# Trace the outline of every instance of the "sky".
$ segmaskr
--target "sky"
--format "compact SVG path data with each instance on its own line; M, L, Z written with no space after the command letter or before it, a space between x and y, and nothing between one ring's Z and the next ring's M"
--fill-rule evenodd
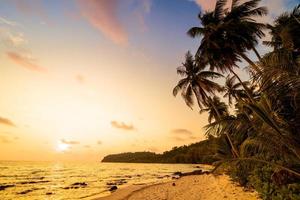
M0 160L72 160L99 161L107 154L133 151L153 151L159 153L180 145L193 143L205 139L203 127L207 122L207 114L199 114L197 108L190 110L181 98L172 96L172 90L179 78L176 74L176 69L182 61L185 53L189 50L195 52L200 41L187 37L186 32L190 27L200 25L196 18L200 11L213 9L215 1L209 0L57 0L0 0L0 91L1 95L0 102ZM296 5L297 0L263 0L262 4L267 5L271 13L262 20L269 22L280 13ZM245 76L243 71L239 70L241 77ZM258 48L263 52L265 48Z

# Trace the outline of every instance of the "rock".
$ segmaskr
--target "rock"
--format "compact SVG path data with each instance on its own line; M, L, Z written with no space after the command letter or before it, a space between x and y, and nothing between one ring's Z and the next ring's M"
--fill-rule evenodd
M108 182L105 184L109 186L116 185L122 185L128 182L124 179L119 179L121 180L117 180L113 182Z
M174 183L172 183L172 186L176 186L176 184Z
M182 176L182 172L174 172L173 175L178 176Z
M84 182L77 182L75 183L74 183L70 186L77 186L86 187L88 184Z
M22 194L20 195L26 194L33 191L34 190L27 190L23 191L16 194Z
M201 170L194 170L196 171L185 173L184 173L180 176L184 176L197 175L201 175L205 173Z
M0 185L0 191L5 190L5 189L10 187L14 187L16 185Z
M52 195L54 193L50 192L47 192L46 195Z
M199 166L195 166L195 168L199 168L198 169L202 167Z
M110 191L114 191L118 189L118 187L117 186L113 186L108 190Z

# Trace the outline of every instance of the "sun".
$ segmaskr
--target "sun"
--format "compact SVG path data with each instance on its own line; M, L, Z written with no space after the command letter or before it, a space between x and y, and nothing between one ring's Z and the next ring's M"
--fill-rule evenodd
M56 147L56 151L59 152L64 152L68 150L69 150L70 146L69 144L64 144L66 143L59 142Z

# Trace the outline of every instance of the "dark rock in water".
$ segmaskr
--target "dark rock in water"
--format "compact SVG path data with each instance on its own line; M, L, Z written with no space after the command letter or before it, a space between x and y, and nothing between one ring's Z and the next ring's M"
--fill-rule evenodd
M176 186L176 184L174 183L172 183L172 186Z
M22 194L20 195L26 194L32 192L36 190L40 190L42 188L34 188L26 190L25 190L21 192L17 193L18 194Z
M16 185L0 185L0 191L5 190L5 189L10 187L14 187Z
M63 187L63 189L77 189L81 187L86 187L88 184L84 182L76 182L70 185L71 186Z
M26 194L32 192L34 190L26 190L18 193L16 193L21 195Z
M202 167L199 166L195 166L195 168L199 168L198 169Z
M118 189L118 187L117 186L113 186L108 190L110 191L114 191Z
M77 186L86 187L88 184L84 182L77 182L75 183L74 183L70 186Z
M117 180L112 182L108 182L105 184L109 186L116 185L122 185L126 183L127 183L126 179L119 179L121 180Z
M190 172L185 173L177 172L173 173L173 175L172 179L179 179L180 177L194 175L199 175L208 174L211 172L203 171L200 169L201 170L197 170Z
M196 171L185 173L184 173L180 176L184 176L195 175L202 175L203 173L203 171L201 170L194 170Z
M52 195L54 193L50 192L47 192L46 195Z
M182 172L174 172L173 175L178 176L182 176Z

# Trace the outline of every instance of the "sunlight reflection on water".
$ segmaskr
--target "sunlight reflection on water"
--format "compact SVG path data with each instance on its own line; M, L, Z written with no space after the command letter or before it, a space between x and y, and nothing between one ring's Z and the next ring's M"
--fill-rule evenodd
M119 163L64 163L42 162L2 162L0 164L0 200L12 200L16 199L27 200L37 200L44 199L55 200L92 199L99 196L103 196L111 193L107 190L113 185L118 184L118 187L123 187L132 184L138 184L167 181L171 179L169 175L177 171L188 172L195 170L195 165L183 164L141 164Z

